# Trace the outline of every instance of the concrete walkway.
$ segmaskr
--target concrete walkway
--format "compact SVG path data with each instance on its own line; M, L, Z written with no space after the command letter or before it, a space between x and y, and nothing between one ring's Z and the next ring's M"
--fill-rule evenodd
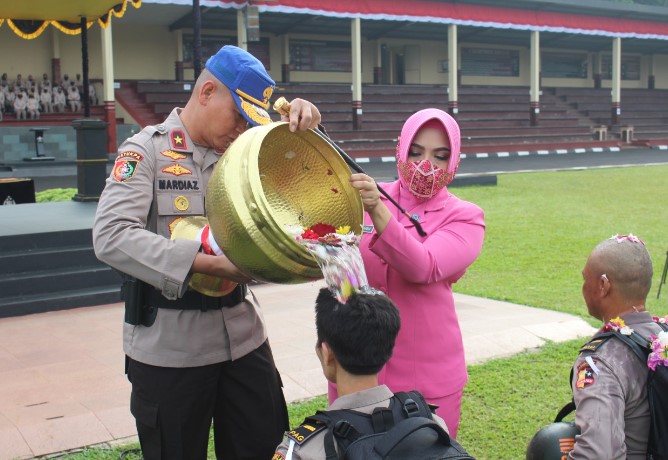
M124 444L136 440L134 421L129 410L130 385L124 375L121 328L123 317L123 304L114 304L11 318L0 319L0 460L26 459L93 445ZM487 359L506 356L541 345L547 340L562 341L591 335L595 330L583 320L566 314L462 295L454 295L463 334L467 363L476 363ZM313 306L321 282L299 285L260 285L252 288L263 308L276 361L284 382L286 399L291 402L326 394L326 384L314 351L316 339ZM495 324L493 330L483 324Z

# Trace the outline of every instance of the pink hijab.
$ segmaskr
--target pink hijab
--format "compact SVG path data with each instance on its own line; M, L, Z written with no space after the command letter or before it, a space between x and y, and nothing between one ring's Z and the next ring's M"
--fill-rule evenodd
M419 111L409 117L404 124L398 141L396 153L397 161L402 162L408 161L408 152L415 136L419 130L427 124L431 125L435 123L443 128L450 142L451 153L446 172L453 179L459 166L460 160L461 137L459 127L455 119L447 113L439 109L433 108L427 108Z

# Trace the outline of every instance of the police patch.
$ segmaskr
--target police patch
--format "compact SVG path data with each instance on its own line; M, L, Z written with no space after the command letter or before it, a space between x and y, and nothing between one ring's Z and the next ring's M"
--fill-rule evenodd
M177 163L174 164L169 166L162 169L162 173L163 172L177 176L179 176L189 174L193 174L191 173L193 172Z
M577 372L577 379L575 387L578 389L583 389L594 384L595 382L594 373L590 365L586 362L583 362L578 365Z
M173 150L168 150L160 152L163 156L167 157L173 160L178 160L187 158L187 155L172 151Z
M136 152L128 151L126 152L122 152L117 156L112 172L112 177L118 182L124 182L130 180L136 172L140 162L143 158L143 156Z

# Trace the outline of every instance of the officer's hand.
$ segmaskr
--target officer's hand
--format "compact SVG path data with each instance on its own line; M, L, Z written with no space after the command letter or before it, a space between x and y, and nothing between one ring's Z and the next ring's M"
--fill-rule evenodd
M289 122L289 128L291 132L295 132L297 130L305 130L311 128L315 128L321 123L321 114L315 105L310 102L300 98L296 98L290 102L290 111L289 116L282 115L280 120Z
M200 273L226 279L235 282L242 284L250 282L253 278L245 274L238 268L224 255L217 256L201 253L197 253L191 269L192 273Z

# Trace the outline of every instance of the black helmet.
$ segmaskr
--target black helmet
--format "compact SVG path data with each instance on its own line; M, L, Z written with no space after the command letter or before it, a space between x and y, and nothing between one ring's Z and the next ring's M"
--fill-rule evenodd
M526 457L527 460L561 460L566 457L567 453L574 448L575 440L575 436L579 434L579 430L574 422L556 422L548 425L539 430L534 436L528 445Z

